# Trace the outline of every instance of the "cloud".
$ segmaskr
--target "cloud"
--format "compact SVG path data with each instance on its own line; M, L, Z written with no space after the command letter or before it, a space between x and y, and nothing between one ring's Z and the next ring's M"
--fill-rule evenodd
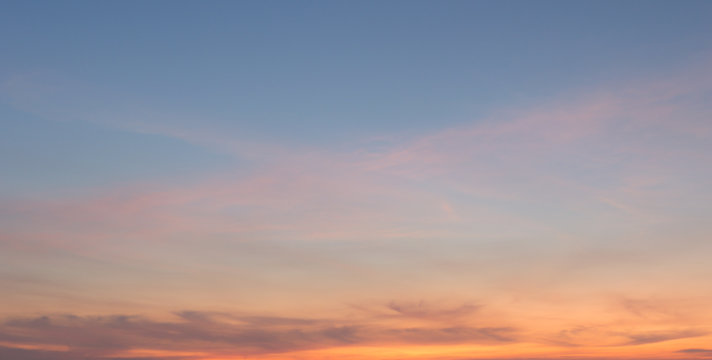
M85 357L75 357L75 355L66 352L58 351L52 351L28 349L16 348L0 346L0 358L4 359L21 360L90 360Z
M571 347L603 347L616 346L620 347L653 344L674 340L701 337L709 334L709 331L703 330L699 328L690 326L685 329L679 329L681 323L674 323L666 326L668 330L635 331L622 328L621 324L604 323L593 325L584 325L571 327L560 331L553 336L549 337L547 341L558 346ZM660 323L650 322L637 322L636 325L639 328L651 327L660 328Z
M518 339L515 335L515 329L510 327L489 328L457 327L446 327L444 328L432 328L428 329L420 328L390 329L383 332L386 338L403 341L407 343L418 344L443 344L452 343L456 344L469 343L492 344L498 344L514 342Z
M712 357L712 349L694 348L689 348L687 349L683 349L676 351L679 353L689 354L694 355L699 355L707 357Z
M655 343L679 339L698 337L709 334L709 332L692 329L687 330L655 332L651 332L630 334L625 334L630 340L626 345L637 345Z
M19 220L1 236L16 247L30 247L33 242L41 249L47 243L80 251L117 237L169 240L186 233L201 236L219 234L256 238L288 233L294 239L327 239L332 240L427 237L431 238L515 236L534 232L540 237L551 237L562 233L560 212L586 219L594 229L596 217L615 215L606 218L608 228L632 222L652 224L672 218L679 211L659 207L660 202L684 205L679 189L702 189L705 182L678 184L679 179L697 167L709 153L705 134L710 132L709 109L696 105L712 85L707 76L673 76L663 80L603 90L525 110L506 110L487 119L390 142L383 148L357 147L339 151L294 146L288 149L271 144L254 144L239 136L239 132L218 131L198 122L139 109L123 116L94 111L82 112L79 102L103 104L107 100L75 84L64 92L61 85L44 86L41 79L19 76L5 82L3 93L16 106L48 114L81 112L73 117L136 131L159 134L246 157L257 157L254 168L208 176L204 181L184 186L165 184L87 191L83 195L59 199L4 201L1 211ZM707 74L705 67L692 69L687 72ZM69 97L71 101L56 101L54 94ZM119 107L132 108L131 103Z
M406 320L412 320L435 323L446 323L450 324L464 322L472 318L473 315L478 313L482 306L468 302L459 305L449 306L441 304L435 304L422 300L418 301L390 301L385 306L381 305L376 306L356 305L351 306L370 317L381 319Z
M199 360L199 357L193 356L163 356L137 357L131 356L111 357L97 356L93 355L89 356L82 355L71 351L52 351L44 350L19 348L0 346L0 358L12 360L96 360L100 359L105 360Z
M444 320L451 320L454 318L460 318L471 314L477 311L481 306L470 304L464 304L455 308L443 309L439 308L435 309L422 301L415 303L392 302L388 304L387 308L402 316L425 319Z
M378 318L344 319L323 319L246 315L214 312L183 311L175 313L178 321L159 321L136 315L82 316L70 314L6 319L0 326L0 342L22 346L64 346L69 349L65 352L51 352L58 360L66 353L70 357L110 357L128 354L139 349L151 349L155 352L171 352L251 355L280 353L351 345L416 344L502 344L516 341L515 329L509 327L433 326L415 327L381 323ZM28 357L36 353L28 352Z

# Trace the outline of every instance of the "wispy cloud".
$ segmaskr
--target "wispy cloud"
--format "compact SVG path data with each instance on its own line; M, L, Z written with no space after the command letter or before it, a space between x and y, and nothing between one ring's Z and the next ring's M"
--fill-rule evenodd
M667 341L702 336L708 334L708 332L699 330L681 330L679 331L653 332L629 334L625 335L631 340L628 344L633 345L647 344Z
M689 348L687 349L683 349L676 351L679 353L684 354L688 356L692 356L700 358L712 358L712 349L696 348Z
M268 354L350 345L399 344L448 344L452 343L487 344L508 343L516 340L514 329L486 327L385 327L373 319L363 318L359 320L303 318L245 315L185 311L177 313L178 321L155 321L144 317L122 315L104 316L50 315L31 318L17 318L5 320L0 328L0 342L29 346L41 346L56 345L66 346L69 356L102 358L121 355L134 349L153 349L157 351L191 352L230 355Z

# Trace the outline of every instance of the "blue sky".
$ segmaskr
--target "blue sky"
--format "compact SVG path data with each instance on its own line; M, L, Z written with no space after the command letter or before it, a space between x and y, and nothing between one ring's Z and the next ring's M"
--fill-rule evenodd
M390 135L413 135L439 128L478 121L502 109L522 108L557 97L627 78L634 79L682 65L706 53L712 26L707 18L712 7L708 2L631 1L627 2L569 2L453 1L444 3L413 1L371 2L247 2L216 1L208 4L187 1L66 2L12 1L0 15L0 77L6 85L21 81L26 89L3 97L5 166L13 169L10 182L37 183L38 171L25 158L75 169L71 176L97 183L130 173L177 175L174 169L223 162L197 150L197 155L179 155L194 151L194 146L161 140L148 144L143 135L131 134L134 129L101 129L72 121L105 123L100 117L122 116L142 122L167 122L191 129L207 128L265 142L336 146ZM93 148L126 165L118 173L80 153L86 148L74 141L78 139L107 139L106 145ZM165 159L160 153L176 153L181 159Z

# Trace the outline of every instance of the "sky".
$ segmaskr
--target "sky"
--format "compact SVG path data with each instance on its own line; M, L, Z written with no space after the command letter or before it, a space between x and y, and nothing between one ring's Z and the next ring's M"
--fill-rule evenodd
M500 360L712 359L712 90L712 1L68 1L4 0L0 18L0 358L18 360Z

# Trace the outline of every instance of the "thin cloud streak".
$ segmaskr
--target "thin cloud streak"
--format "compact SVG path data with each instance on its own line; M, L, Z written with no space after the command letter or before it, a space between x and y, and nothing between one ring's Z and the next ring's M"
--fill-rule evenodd
M236 215L220 214L226 207L243 207L251 213L264 213L264 219L249 219L245 229L273 226L278 229L298 228L300 223L307 224L315 219L301 219L289 209L315 209L315 217L327 212L333 216L345 210L338 204L354 204L352 211L341 216L350 229L362 228L364 224L374 224L374 209L387 209L378 212L378 216L407 213L403 206L386 205L411 203L424 211L420 220L436 218L467 221L459 213L454 217L452 196L421 189L424 185L430 188L450 189L460 195L491 201L540 201L534 194L541 193L565 207L576 206L568 198L577 197L582 201L623 211L628 216L651 222L670 215L651 212L648 202L656 197L650 189L674 181L669 173L651 174L649 179L637 179L640 168L652 168L651 157L664 162L664 168L679 167L679 160L689 155L684 149L700 141L674 149L666 144L643 143L636 134L641 131L666 131L667 127L652 128L644 119L660 102L667 109L676 104L664 104L680 97L680 89L670 95L665 91L637 94L632 100L611 95L573 106L514 116L514 120L447 130L401 144L382 154L372 154L358 150L349 155L311 152L276 157L255 174L234 176L227 180L209 181L205 184L155 192L134 189L73 204L13 204L8 211L43 207L59 216L94 217L100 227L96 233L112 233L111 229L99 225L107 219L115 219L116 224L137 224L138 236L160 236L161 228L182 231L241 231L239 226L232 226ZM572 165L575 171L607 173L611 185L592 183L570 170L562 171L557 163ZM593 144L592 139L614 134L614 141L599 142L608 149L595 149L597 154L585 148ZM336 229L328 230L330 221L306 226L321 229L311 235L340 233ZM211 216L198 217L184 211L176 213L175 209L185 206L202 206L198 210ZM577 159L570 159L559 155L583 148ZM497 215L508 221L517 216L511 212ZM382 230L383 234L400 232L398 227ZM620 117L626 117L629 125L621 125ZM481 208L481 212L491 212L491 206ZM511 181L518 178L527 179L526 183ZM281 217L290 222L278 225ZM630 129L619 132L614 126ZM581 160L589 160L589 165L582 165ZM162 213L166 207L173 213ZM403 221L395 217L392 222Z

